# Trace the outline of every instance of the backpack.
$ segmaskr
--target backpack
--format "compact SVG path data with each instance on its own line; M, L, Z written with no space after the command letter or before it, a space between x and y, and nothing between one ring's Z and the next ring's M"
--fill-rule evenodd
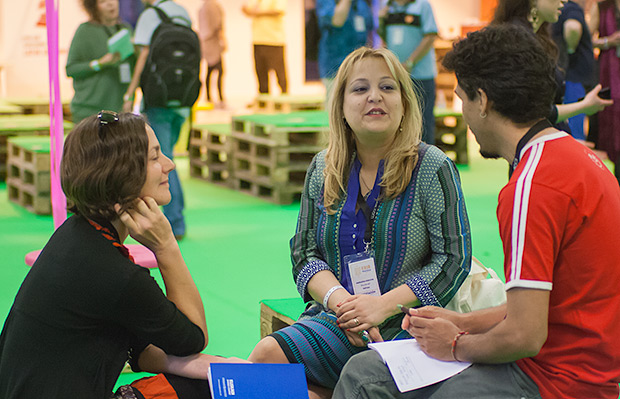
M191 107L198 98L201 86L201 82L199 78L201 57L200 42L196 33L188 26L176 23L158 7L151 6L159 15L161 22L152 35L148 56L145 67L141 75L140 84L143 94L145 108L158 107L170 108L179 107Z

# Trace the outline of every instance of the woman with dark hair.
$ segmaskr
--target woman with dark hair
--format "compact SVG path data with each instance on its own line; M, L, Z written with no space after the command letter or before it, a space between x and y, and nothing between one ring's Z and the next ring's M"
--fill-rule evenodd
M170 201L168 174L176 165L162 154L155 133L140 116L103 111L85 119L66 137L61 168L61 184L74 214L56 230L42 251L20 288L0 336L0 394L1 398L110 398L115 383L126 361L130 360L133 368L154 372L168 371L165 355L187 356L200 352L207 345L207 331L202 301L167 220L159 208ZM123 242L129 235L151 250L155 255L166 289L165 295L147 269L135 264Z
M119 0L82 0L82 4L90 19L79 26L72 40L67 60L66 69L67 76L73 78L74 96L71 103L72 120L76 123L102 109L108 109L118 112L122 110L124 94L129 84L135 62L135 58L132 54L123 60L118 52L110 53L108 47L108 40L116 34L122 35L122 30L128 38L133 34L130 26L120 22L119 17Z
M290 243L294 279L301 297L310 304L297 322L266 337L258 343L248 359L253 362L304 364L312 398L329 396L345 363L354 354L367 350L367 342L411 338L400 327L402 316L396 305L418 306L427 305L445 306L453 297L469 273L472 257L469 224L458 172L452 161L438 148L421 142L422 115L409 73L391 50L361 47L351 53L341 65L335 78L330 103L328 148L317 155L308 169L295 233Z
M568 0L499 0L492 24L498 24L509 23L525 27L533 32L548 54L556 62L558 57L558 52L550 34L550 24L558 21L564 3ZM569 118L579 114L591 115L612 104L612 101L602 99L597 96L602 87L598 85L593 89L580 101L568 104L563 104L564 88L564 77L562 72L556 67L556 80L558 85L554 101L555 105L551 109L548 119L563 130L570 130L568 124L563 122Z
M620 99L620 0L604 0L593 5L590 14L590 29L597 35L593 42L594 46L600 48L599 63L599 75L602 86L609 87L612 99ZM597 148L606 152L609 158L615 165L615 175L620 184L620 101L600 112L598 116L598 132Z

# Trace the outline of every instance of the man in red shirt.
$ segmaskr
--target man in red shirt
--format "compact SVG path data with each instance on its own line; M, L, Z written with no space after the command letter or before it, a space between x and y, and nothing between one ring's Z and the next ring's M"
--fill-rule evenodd
M500 192L497 212L504 251L507 301L504 305L467 314L458 314L435 306L411 310L403 325L428 355L444 361L467 361L475 363L464 371L442 382L414 391L399 393L386 367L375 351L367 351L352 358L344 368L333 398L397 397L402 398L618 398L620 377L620 345L616 336L620 330L620 239L620 189L613 175L591 151L564 132L556 130L545 118L552 103L555 87L552 62L530 32L515 26L496 26L474 33L458 43L443 61L445 68L455 71L458 81L456 92L463 102L463 115L480 145L480 152L485 157L506 159L512 165L510 180Z

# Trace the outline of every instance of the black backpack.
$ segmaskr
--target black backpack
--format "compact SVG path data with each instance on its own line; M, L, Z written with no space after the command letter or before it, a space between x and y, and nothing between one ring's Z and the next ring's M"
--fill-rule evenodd
M176 23L159 8L152 6L159 15L161 22L152 35L148 56L145 67L141 75L140 83L146 108L157 107L171 108L176 107L192 107L199 95L201 84L199 77L201 57L200 42L196 33L188 26Z

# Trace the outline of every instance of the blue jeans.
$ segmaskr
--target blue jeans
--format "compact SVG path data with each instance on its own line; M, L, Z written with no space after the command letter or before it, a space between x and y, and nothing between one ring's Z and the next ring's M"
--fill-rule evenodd
M436 85L434 79L417 79L412 77L415 86L418 90L419 98L421 102L421 107L423 122L423 130L422 139L425 143L433 145L435 142L435 125L434 108L436 96Z
M162 153L169 158L173 160L173 149L179 138L181 128L187 117L184 109L152 108L143 110L146 116L149 124L154 131L159 141ZM173 232L176 236L184 235L186 227L183 215L184 203L183 193L179 178L176 169L169 173L169 183L171 195L171 202L163 207L163 211L172 226Z

